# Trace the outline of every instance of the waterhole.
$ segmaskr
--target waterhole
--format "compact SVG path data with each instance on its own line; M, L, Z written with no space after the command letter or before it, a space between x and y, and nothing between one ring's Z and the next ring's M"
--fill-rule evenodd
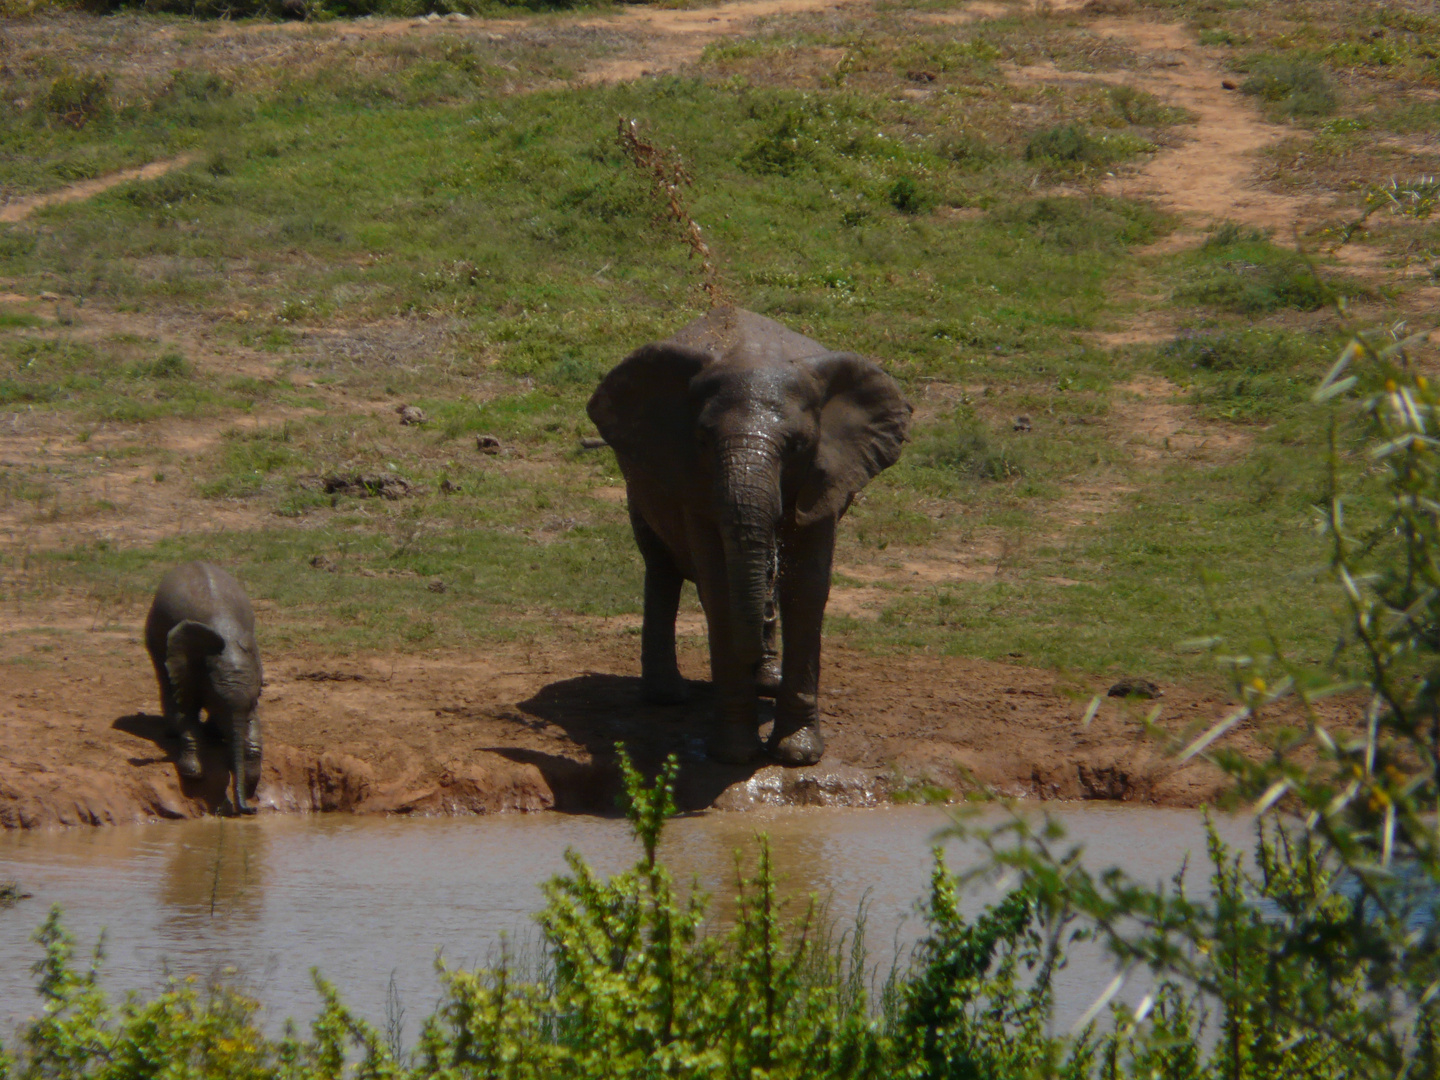
M416 820L344 816L282 817L0 834L0 880L16 879L34 897L0 913L0 1021L5 1029L39 1010L30 970L40 951L30 938L51 904L59 904L85 955L105 930L104 984L118 999L125 990L153 991L169 975L223 976L265 1003L264 1026L278 1032L286 1016L303 1022L315 1014L317 1000L309 972L317 968L363 1016L382 1025L398 1001L412 1038L440 995L434 967L438 955L450 966L476 966L494 958L503 936L522 954L534 952L543 881L565 870L564 852L574 847L600 872L616 872L635 861L637 849L625 820L550 814ZM694 880L712 896L716 922L724 923L732 909L738 849L744 866L752 867L757 833L769 835L783 888L797 914L809 894L822 899L841 930L852 925L862 903L866 906L870 962L881 980L924 931L917 901L924 895L933 863L931 848L948 819L940 808L798 809L692 815L670 822L661 853L682 883ZM1169 878L1189 855L1191 887L1203 884L1205 864L1203 821L1194 811L1051 803L1046 807L1086 849L1093 870L1117 865L1148 884ZM1056 1023L1061 1029L1082 1012L1114 973L1093 946L1061 973ZM976 864L978 850L950 840L946 860L955 871ZM1220 818L1222 835L1244 846L1249 832L1244 820ZM971 913L999 897L992 885L978 885L966 895Z

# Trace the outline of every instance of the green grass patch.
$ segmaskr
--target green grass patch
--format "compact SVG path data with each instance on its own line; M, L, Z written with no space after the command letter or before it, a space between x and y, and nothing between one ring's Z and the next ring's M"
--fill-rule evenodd
M1135 135L1124 132L1091 133L1077 124L1068 124L1036 133L1027 142L1024 154L1026 160L1038 164L1051 173L1107 168L1143 153L1153 152L1157 147Z
M1337 107L1338 97L1331 79L1317 64L1302 58L1262 56L1247 62L1248 77L1240 85L1241 93L1259 98L1272 116L1305 118L1329 115Z
M1222 225L1196 255L1191 256L1173 295L1176 302L1202 305L1239 314L1261 314L1288 308L1309 312L1334 303L1339 296L1363 296L1369 292L1364 286L1337 276L1325 275L1303 254L1279 247L1262 238L1260 234Z

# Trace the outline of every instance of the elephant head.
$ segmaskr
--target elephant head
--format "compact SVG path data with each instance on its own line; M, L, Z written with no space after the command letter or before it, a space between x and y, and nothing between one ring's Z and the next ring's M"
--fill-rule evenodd
M724 546L732 635L737 661L754 666L762 656L762 626L778 536L840 515L869 480L896 461L907 437L911 409L896 383L876 364L854 353L834 352L761 316L733 309L718 309L669 340L640 348L608 374L592 397L587 412L616 453L626 477L712 516Z

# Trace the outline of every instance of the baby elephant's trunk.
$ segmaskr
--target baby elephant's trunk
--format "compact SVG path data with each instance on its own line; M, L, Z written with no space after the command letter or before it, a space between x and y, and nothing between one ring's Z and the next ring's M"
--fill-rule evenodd
M250 815L256 813L256 808L248 803L245 795L246 781L246 735L237 727L231 739L233 780L234 790L233 806L239 815Z

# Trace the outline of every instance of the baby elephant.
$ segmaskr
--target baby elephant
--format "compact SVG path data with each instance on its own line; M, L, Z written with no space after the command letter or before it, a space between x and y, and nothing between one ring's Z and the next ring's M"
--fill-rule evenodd
M178 567L165 574L157 590L145 627L146 645L156 671L164 717L172 732L180 737L181 751L176 767L183 778L196 779L203 773L198 754L199 714L203 707L210 722L227 740L234 777L234 807L239 814L255 813L246 796L254 793L260 779L261 741L257 710L262 684L261 662L255 640L253 611L242 587L230 573L198 560Z

